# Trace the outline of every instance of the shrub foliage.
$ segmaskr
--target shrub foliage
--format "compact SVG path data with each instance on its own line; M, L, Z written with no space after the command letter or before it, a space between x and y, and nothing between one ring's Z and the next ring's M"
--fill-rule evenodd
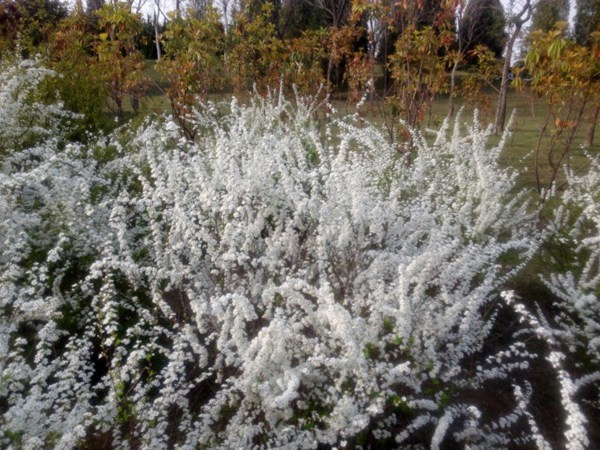
M415 133L413 153L403 154L377 130L354 117L330 120L322 130L314 121L312 105L274 95L243 106L232 101L226 114L208 102L188 117L196 138L191 142L170 117L151 118L138 128L127 126L83 144L62 142L53 131L34 133L25 141L3 139L0 173L0 237L4 247L0 259L0 444L17 448L74 448L94 442L116 448L315 448L319 446L439 447L453 443L474 448L499 448L531 442L546 449L549 440L534 407L537 369L553 370L558 382L554 397L565 418L558 437L574 449L587 445L586 418L576 391L599 377L592 369L578 379L569 373L561 336L575 339L597 364L598 327L590 309L598 306L597 196L598 164L584 177L573 175L566 199L580 215L560 216L555 223L568 228L583 267L548 279L565 311L559 328L518 303L513 293L500 294L506 282L533 256L544 236L522 194L514 193L515 172L497 167L505 136L497 146L489 146L490 129L475 125L445 124L430 141ZM7 136L36 122L43 106L34 98L27 104L7 92L14 84L30 86L42 72L4 67L1 74L10 81L0 87L0 110L18 111ZM50 105L53 115L70 117L59 105ZM505 326L508 319L521 318L521 326Z

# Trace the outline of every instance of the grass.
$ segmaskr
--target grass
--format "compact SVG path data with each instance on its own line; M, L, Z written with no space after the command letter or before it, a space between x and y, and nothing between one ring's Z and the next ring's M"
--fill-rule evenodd
M543 99L532 99L529 92L518 92L511 90L508 95L507 108L507 123L510 115L514 113L514 120L510 128L511 135L501 156L500 163L505 167L513 167L520 173L518 187L529 188L536 188L535 163L535 151L548 109ZM596 154L600 153L600 139L596 139L593 147L585 149L581 146L588 123L584 121L579 127L574 137L566 164L574 170L583 169L587 163L586 153ZM440 96L432 104L426 115L426 119L423 127L437 129L447 115L448 96ZM551 169L547 159L549 142L549 138L547 134L542 140L540 150L540 164L539 169L542 186L546 186L550 179ZM455 100L456 111L463 107L462 118L465 123L471 122L473 116L474 108L459 98ZM495 103L492 103L487 110L481 111L479 115L481 122L485 124L490 124L494 121ZM381 123L381 116L375 116L368 118L375 124ZM498 143L499 137L492 137L490 145ZM564 178L563 174L559 172L557 181L560 183ZM493 102L497 99L492 97Z

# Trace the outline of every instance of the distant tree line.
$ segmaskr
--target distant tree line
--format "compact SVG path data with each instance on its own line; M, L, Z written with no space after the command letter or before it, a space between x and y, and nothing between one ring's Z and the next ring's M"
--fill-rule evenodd
M366 95L369 100L384 99L393 118L400 117L411 127L419 127L431 102L441 94L449 94L448 115L454 114L454 100L458 95L485 111L491 111L495 100L495 132L503 130L506 113L506 94L515 73L524 67L511 68L516 40L528 29L530 38L524 42L525 53L534 47L535 32L550 33L568 18L568 0L514 0L506 11L500 0L421 0L417 1L323 0L177 0L174 11L166 11L163 0L78 0L71 10L61 0L8 0L0 3L0 56L19 50L23 54L41 53L51 61L50 66L64 77L57 85L71 109L93 115L105 104L122 114L124 100L129 97L134 112L151 83L144 69L146 59L160 59L157 68L168 80L166 91L174 113L183 126L194 103L206 99L209 93L227 90L240 95L256 90L263 92L280 86L311 95L343 92L351 102L357 102ZM600 0L578 0L575 24L571 35L564 26L561 36L590 51L595 47L594 32L600 31ZM149 7L153 12L143 17Z

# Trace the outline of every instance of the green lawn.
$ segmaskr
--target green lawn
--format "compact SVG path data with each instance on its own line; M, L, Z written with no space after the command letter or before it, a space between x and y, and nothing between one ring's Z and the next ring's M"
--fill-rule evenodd
M532 99L528 92L518 92L511 90L508 95L507 110L507 123L510 116L514 111L514 120L510 128L511 136L499 161L504 165L516 168L520 174L519 186L536 188L535 165L535 151L548 110L544 99ZM583 168L587 164L586 152L593 154L600 154L600 132L598 132L593 147L585 150L582 146L585 132L589 124L585 120L579 127L574 137L569 154L569 158L565 163L575 170ZM448 96L440 96L433 103L427 114L423 128L429 128L437 129L447 115L448 105ZM549 140L547 135L541 142L539 174L543 185L547 183L550 178L551 171L547 159ZM473 115L473 106L465 105L462 99L458 97L455 101L457 112L462 107L462 120L467 123L472 121ZM480 111L480 120L485 124L491 124L494 119L496 98L492 97L494 102L489 107L487 111ZM382 122L380 114L375 114L368 119L378 124ZM496 143L499 138L493 137L490 144ZM564 178L559 174L558 182Z

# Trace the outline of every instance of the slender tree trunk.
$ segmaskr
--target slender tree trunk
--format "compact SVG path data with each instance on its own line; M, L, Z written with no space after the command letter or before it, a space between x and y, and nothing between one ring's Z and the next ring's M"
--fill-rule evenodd
M510 34L505 47L504 62L502 73L502 79L500 88L495 120L494 131L497 134L503 131L505 126L506 114L507 90L508 92L510 66L515 43L524 24L530 19L532 11L531 0L526 0L518 14L514 15L509 23L509 30L511 25L515 27Z
M385 99L388 93L388 79L389 73L388 75L389 70L388 65L388 45L387 30L387 26L384 30L383 58L383 69L382 67L383 74L383 98Z
M457 69L459 62L458 57L454 62L451 72L450 79L450 87L448 103L448 108L447 117L450 118L454 115L454 100L456 84L456 75Z
M369 96L371 107L372 109L375 101L375 87L376 75L375 71L376 65L376 41L373 34L370 40L369 59L371 78L371 83L369 89Z
M599 115L600 111L600 106L596 106L594 110L591 122L589 125L585 136L583 146L589 148L593 146L595 130Z
M121 96L118 81L114 83L112 89L113 93L113 99L117 108L117 112L119 116L123 116L123 109Z
M458 37L458 47L457 52L454 58L453 65L451 72L450 79L450 86L447 117L450 118L454 115L454 101L456 86L456 74L459 64L462 59L463 55L463 42L462 38Z
M501 133L504 129L506 117L506 111L507 95L509 82L510 64L511 64L512 52L520 28L518 26L508 40L505 49L505 58L503 66L502 75L495 120L494 131L496 134Z
M330 55L328 61L327 73L326 78L327 87L327 91L330 92L331 88L331 81L333 66L333 59L332 55Z
M139 112L139 97L137 93L132 93L130 98L131 100L131 104L133 112L136 114Z
M161 51L159 35L158 12L155 12L154 19L154 24L155 40L157 52L157 61L160 61L162 56Z

